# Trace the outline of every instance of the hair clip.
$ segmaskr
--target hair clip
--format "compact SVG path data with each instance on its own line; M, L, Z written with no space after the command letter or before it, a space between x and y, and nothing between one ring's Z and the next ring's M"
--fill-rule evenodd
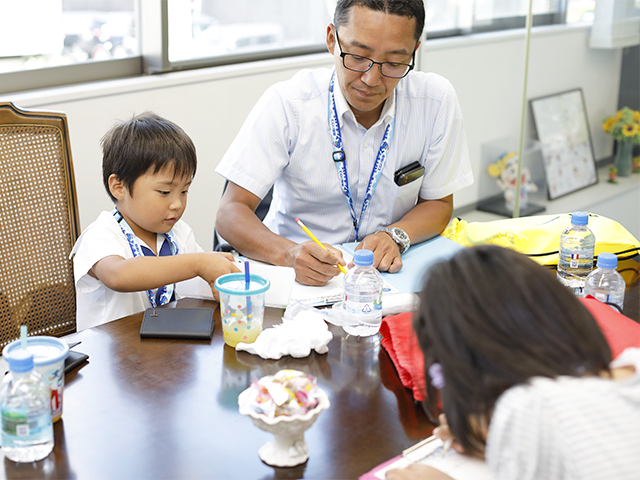
M428 372L431 378L431 384L437 389L442 389L445 385L444 378L442 372L442 368L440 364L436 362L430 365L428 369Z

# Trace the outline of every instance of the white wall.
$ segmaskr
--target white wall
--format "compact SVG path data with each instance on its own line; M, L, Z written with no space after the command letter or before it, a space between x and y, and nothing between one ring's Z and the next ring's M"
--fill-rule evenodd
M184 218L193 228L200 244L206 249L211 249L215 216L224 181L213 171L252 107L269 85L292 76L298 69L331 66L333 60L327 53L295 59L285 59L80 85L0 96L0 101L12 101L19 107L64 111L68 115L82 227L86 227L102 210L112 208L102 184L99 140L115 119L124 119L143 110L152 110L178 123L193 138L198 151L199 165L196 180L190 191L188 208ZM522 99L524 35L521 31L427 41L421 48L419 63L422 70L440 73L449 79L456 88L464 116L475 179L480 173L480 150L483 143L518 134ZM611 155L612 139L602 134L601 121L616 110L622 57L621 50L594 50L588 48L588 26L536 28L531 42L528 99L582 87L584 92L596 157L602 158ZM455 207L473 204L478 200L477 183L455 195Z

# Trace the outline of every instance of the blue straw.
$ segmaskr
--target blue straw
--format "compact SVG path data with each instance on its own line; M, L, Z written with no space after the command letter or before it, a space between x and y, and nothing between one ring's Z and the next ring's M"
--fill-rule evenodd
M245 264L245 289L248 290L250 289L250 282L251 284L250 277L249 262L245 260L244 266ZM251 314L251 297L247 295L246 300L246 312L248 319Z

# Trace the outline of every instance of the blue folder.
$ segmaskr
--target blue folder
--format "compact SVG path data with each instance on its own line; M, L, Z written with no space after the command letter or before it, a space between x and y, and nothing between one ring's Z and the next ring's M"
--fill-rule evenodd
M434 264L442 260L449 258L465 247L442 236L438 236L425 242L410 247L410 249L402 255L403 268L397 273L392 273L382 272L384 280L400 292L419 292L422 288L425 272ZM353 255L357 242L352 242L340 245L341 249L350 254Z

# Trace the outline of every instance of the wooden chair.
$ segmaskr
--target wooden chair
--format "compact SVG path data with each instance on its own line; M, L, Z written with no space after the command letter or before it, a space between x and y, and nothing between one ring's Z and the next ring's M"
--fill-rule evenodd
M21 325L27 325L29 335L48 335L59 336L76 331L76 309L74 279L69 254L79 234L78 209L66 114L56 112L40 112L19 109L11 103L0 103L0 348L19 337Z

